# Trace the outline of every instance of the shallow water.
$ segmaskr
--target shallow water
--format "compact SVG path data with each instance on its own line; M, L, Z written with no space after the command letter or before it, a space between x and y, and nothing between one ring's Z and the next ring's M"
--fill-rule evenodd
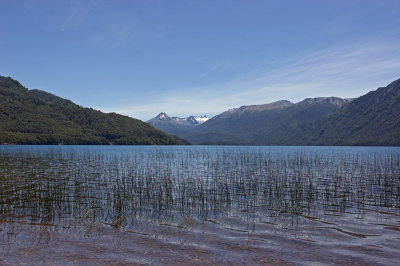
M227 264L231 263L260 264L378 264L397 265L400 260L400 148L380 147L268 147L188 146L182 147L132 146L0 146L0 264L119 264Z

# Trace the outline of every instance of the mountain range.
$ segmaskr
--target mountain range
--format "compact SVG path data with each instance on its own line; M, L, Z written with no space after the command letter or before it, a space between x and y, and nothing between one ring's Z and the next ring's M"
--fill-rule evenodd
M155 117L147 122L149 124L160 130L161 130L169 134L178 135L182 135L188 132L193 128L198 126L209 120L209 118L205 116L198 117L196 116L190 116L185 118L173 117L168 116L166 113L162 112Z
M244 106L228 110L212 118L191 116L186 118L171 117L163 113L145 123L136 119L114 113L107 114L93 109L79 106L70 101L41 90L29 90L12 78L0 76L0 144L93 144L116 145L122 144L131 145L139 144L164 145L198 144L237 145L353 145L400 146L400 79L376 90L354 99L343 99L335 97L308 98L298 103L283 100L268 104Z
M40 90L29 90L12 78L0 76L0 144L101 144L105 145L114 144L121 144L132 145L137 144L150 145L169 145L188 144L188 142L175 136L168 135L139 120L114 113L106 114L96 110L79 106L70 101Z
M336 97L328 97L308 98L298 103L294 103L284 100L268 104L244 106L228 110L212 118L200 125L184 130L176 130L172 124L163 125L168 131L188 140L193 144L242 145L373 145L396 146L400 145L400 80L396 80L387 86L368 93L355 99L343 99ZM160 128L158 124L154 124L155 128Z

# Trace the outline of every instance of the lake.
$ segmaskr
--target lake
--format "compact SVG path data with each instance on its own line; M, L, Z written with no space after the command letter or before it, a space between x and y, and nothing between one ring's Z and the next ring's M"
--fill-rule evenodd
M0 146L0 264L229 264L347 264L356 265L375 264L400 265L400 147L307 147L211 146Z

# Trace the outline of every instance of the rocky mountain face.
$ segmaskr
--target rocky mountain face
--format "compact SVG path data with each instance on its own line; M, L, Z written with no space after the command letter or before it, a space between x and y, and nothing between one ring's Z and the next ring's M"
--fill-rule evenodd
M181 136L195 144L236 144L259 145L331 145L400 146L400 78L385 87L379 88L355 99L343 99L335 97L329 97L309 98L295 104L285 101L281 101L267 105L251 106L244 106L240 108L229 110L211 119Z
M335 111L351 101L350 99L343 99L335 97L321 97L317 98L307 99L295 104L288 101L280 101L268 104L260 105L243 106L239 108L229 110L214 117L205 123L193 129L185 134L179 135L195 144L237 144L260 145L283 145L298 139L297 132L310 123L318 120L326 115Z
M344 99L336 97L319 97L315 98L307 98L296 105L301 106L309 106L317 104L327 104L339 107L341 107L345 104L350 102L354 99Z
M234 108L226 111L212 118L213 119L224 118L228 118L231 116L236 114L239 115L246 113L259 112L270 110L281 110L293 105L293 103L289 101L285 100L281 100L273 103L258 105L241 106L240 108Z
M79 106L70 101L40 90L29 90L12 78L0 76L0 144L89 144L116 145L120 144L129 145L141 144L160 145L188 144L188 142L177 137L168 135L139 120L113 113L107 114L92 109Z
M209 120L206 116L196 117L198 116L190 116L185 118L173 117L168 116L166 113L162 112L155 117L146 122L156 128L165 132L169 134L177 135L181 135L193 128L198 126Z
M185 126L190 127L194 127L199 125L207 121L209 119L205 116L198 117L196 116L190 116L185 118L173 117L168 116L166 113L162 112L152 119L146 122L154 126L158 124L172 124Z

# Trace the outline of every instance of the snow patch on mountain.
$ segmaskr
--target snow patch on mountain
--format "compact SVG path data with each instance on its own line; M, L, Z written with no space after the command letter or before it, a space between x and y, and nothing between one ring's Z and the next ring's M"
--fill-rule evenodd
M175 117L171 117L166 114L167 113L161 112L161 113L156 116L156 117L146 122L154 126L158 124L162 124L167 125L165 124L176 125L192 127L197 126L205 122L210 119L206 116L199 116L201 117L195 116L190 116L185 118Z
M200 116L202 117L195 117L196 121L200 124L201 124L209 120L209 118L205 116Z

